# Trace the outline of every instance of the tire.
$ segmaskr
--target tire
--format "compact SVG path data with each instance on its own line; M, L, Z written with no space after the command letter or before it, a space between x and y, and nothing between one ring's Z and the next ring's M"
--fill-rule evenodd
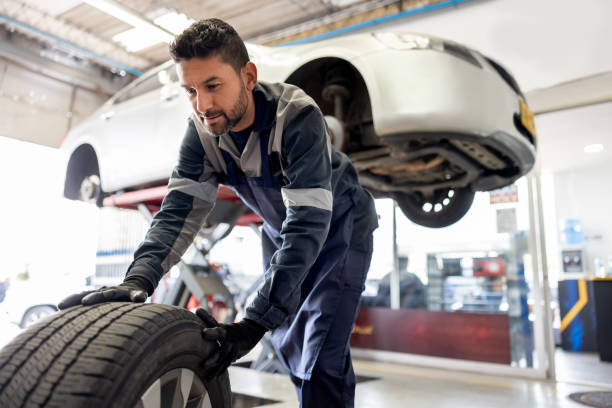
M22 318L19 326L23 329L27 328L40 320L57 312L57 308L53 306L47 305L40 305L29 308L24 314Z
M73 307L42 320L23 332L0 351L0 406L5 407L130 407L153 408L182 406L183 397L189 388L189 406L231 408L231 393L227 371L210 382L204 380L206 373L201 367L201 363L214 354L216 346L201 339L201 330L204 326L199 318L187 310L168 305L113 302L84 307Z
M100 170L96 153L92 146L88 144L82 144L71 155L67 165L64 186L64 197L69 199L95 203L98 207L102 206L105 193L102 188Z
M417 224L427 227L434 228L439 228L446 227L453 224L459 220L467 213L471 206L475 196L475 192L467 188L458 188L456 189L446 189L436 192L433 197L427 199L419 193L396 193L393 197L406 217Z
M100 179L98 174L91 174L84 177L81 181L78 194L78 199L85 202L94 202L97 206L101 206L103 196Z

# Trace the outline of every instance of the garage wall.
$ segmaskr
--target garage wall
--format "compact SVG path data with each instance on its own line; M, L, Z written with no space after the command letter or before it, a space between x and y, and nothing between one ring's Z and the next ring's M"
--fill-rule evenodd
M576 219L581 220L584 238L584 267L587 272L594 273L594 259L599 256L607 271L608 267L608 257L612 255L612 219L609 215L612 201L612 184L609 179L612 172L612 162L608 162L594 166L581 168L569 171L563 171L554 174L554 195L556 214L556 220L544 218L547 223L557 223L557 232L563 227L561 223L564 218ZM557 253L548 255L560 261L560 250L565 249L561 242ZM559 233L551 238L560 241ZM562 272L557 276L562 277Z
M105 101L108 97L64 83L26 69L7 60L0 59L0 135L37 143L52 147L58 147L60 141L70 127L76 125ZM74 100L71 119L71 101L74 91Z

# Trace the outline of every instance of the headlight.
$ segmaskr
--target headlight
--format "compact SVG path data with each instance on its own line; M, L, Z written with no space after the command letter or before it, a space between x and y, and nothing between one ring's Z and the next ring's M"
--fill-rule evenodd
M433 50L446 53L452 55L482 69L482 67L478 60L474 56L470 50L463 46L449 41L443 41L439 39L416 34L406 33L373 33L374 37L386 46L395 50Z
M384 32L380 33L373 33L373 36L387 47L398 50L435 49L433 50L443 51L444 49L442 42L438 40L416 34L404 33L387 33Z

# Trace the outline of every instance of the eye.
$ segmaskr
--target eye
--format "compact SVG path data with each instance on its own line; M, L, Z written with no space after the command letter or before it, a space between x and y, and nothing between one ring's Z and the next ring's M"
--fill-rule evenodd
M189 89L185 89L185 92L189 95L194 95L196 92L194 88L187 88Z
M209 90L213 90L217 89L220 85L221 84L211 84L207 85L207 87Z

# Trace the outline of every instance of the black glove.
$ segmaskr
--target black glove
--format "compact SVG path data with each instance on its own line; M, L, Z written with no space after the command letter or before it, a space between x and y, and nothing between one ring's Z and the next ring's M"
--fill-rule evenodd
M91 291L86 291L71 295L61 301L58 305L58 309L63 310L70 307L78 305L90 305L110 301L144 302L148 296L148 292L132 279L125 281L118 286L104 287Z
M245 355L261 340L267 330L267 328L252 320L248 319L244 319L236 323L228 324L218 324L212 316L202 308L197 308L196 315L209 327L202 330L202 336L205 340L214 342L218 347L217 353L208 360L203 363L203 368L208 371L206 380L210 381L225 371L230 365L233 362Z

